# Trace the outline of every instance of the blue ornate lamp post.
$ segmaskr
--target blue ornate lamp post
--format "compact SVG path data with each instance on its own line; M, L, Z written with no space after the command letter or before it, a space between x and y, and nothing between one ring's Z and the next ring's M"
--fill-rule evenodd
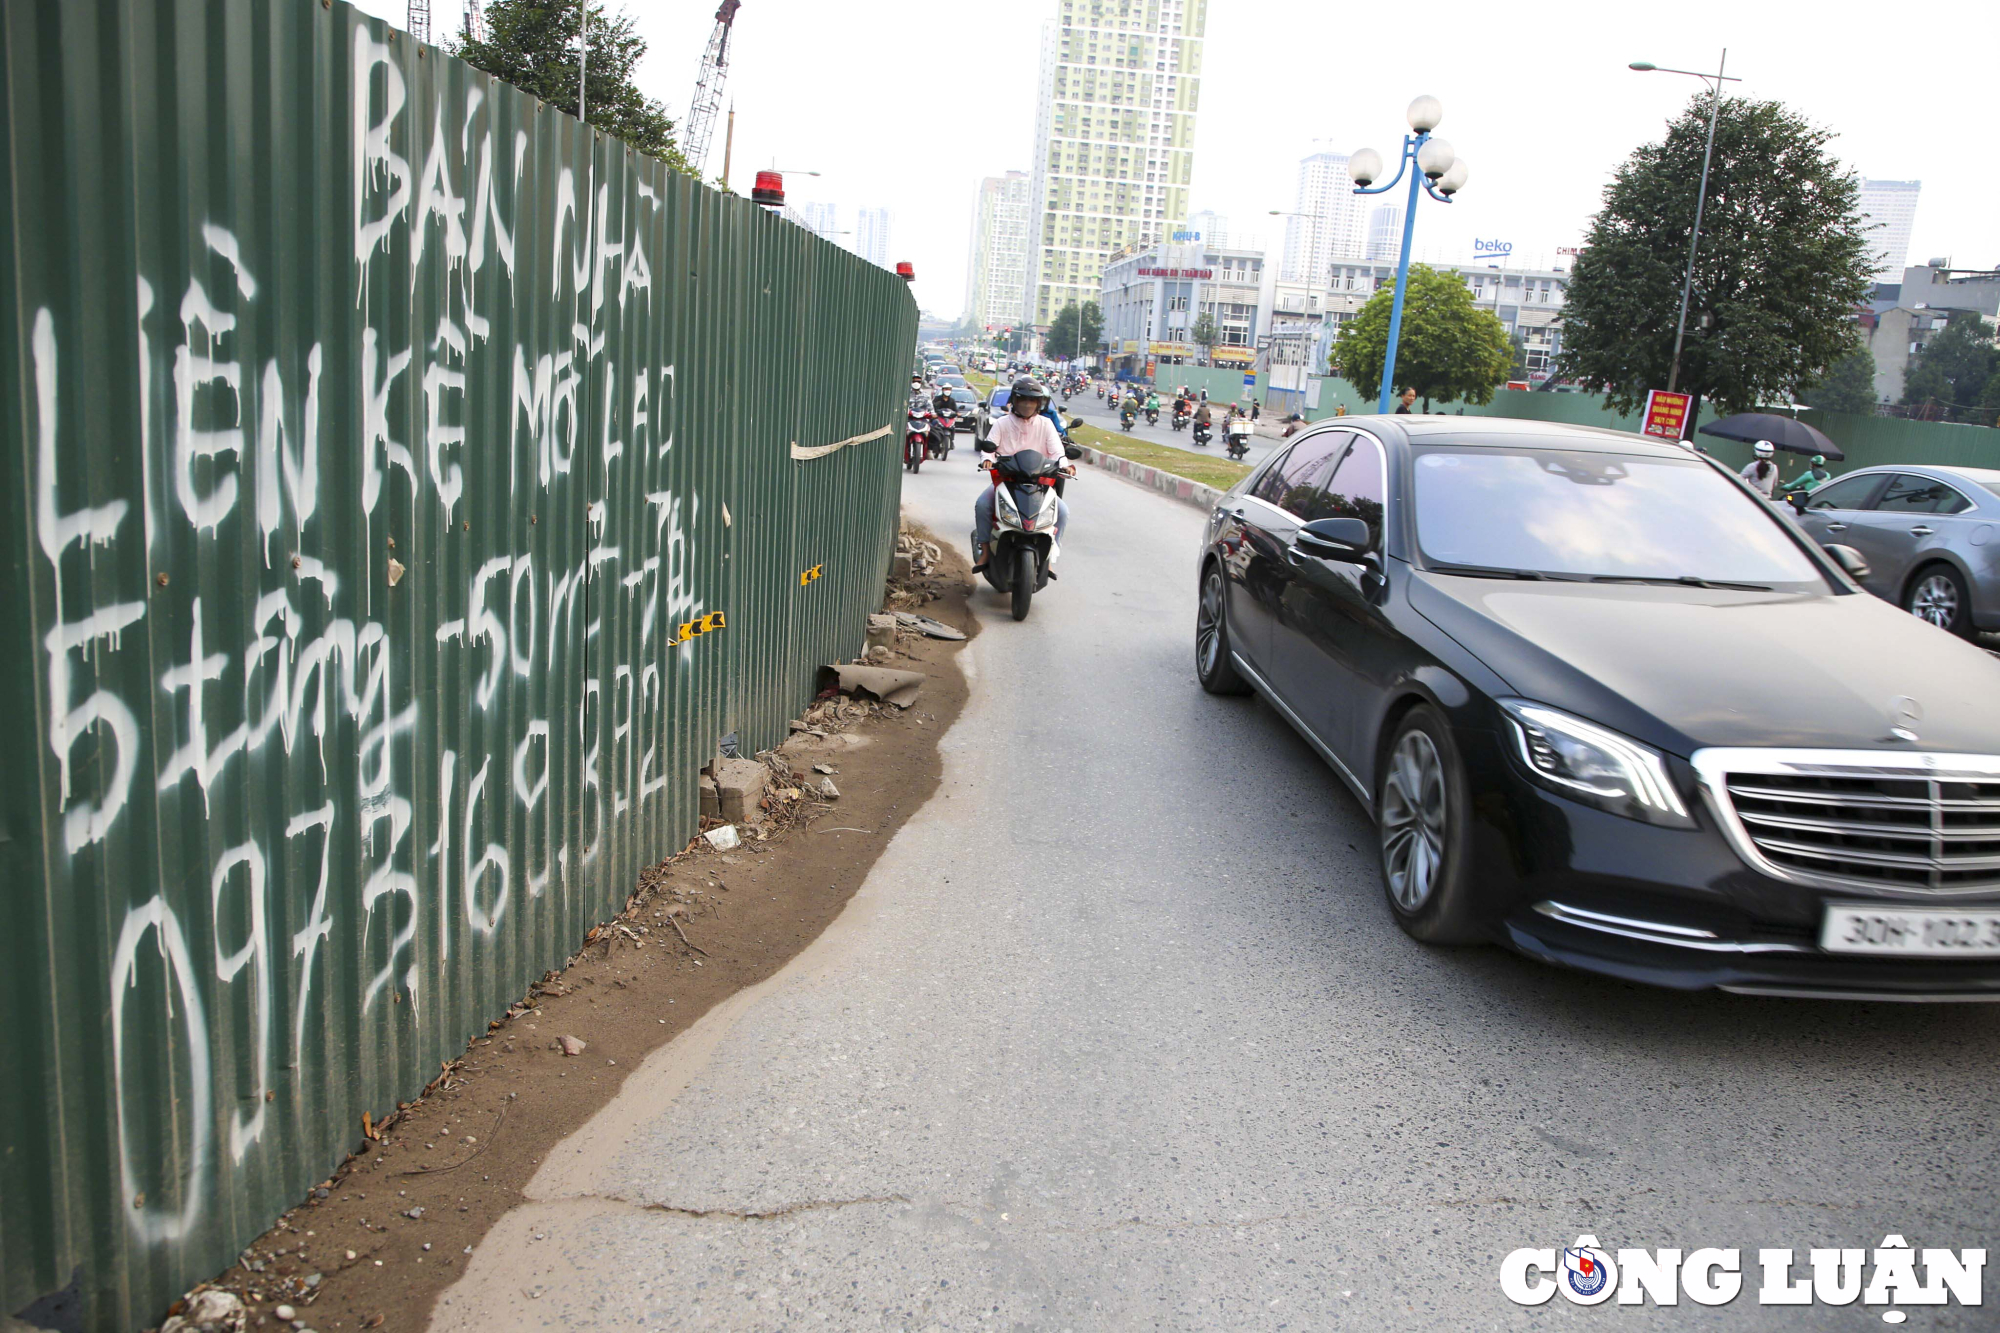
M1407 283L1419 187L1439 202L1448 204L1467 179L1468 170L1447 142L1430 134L1442 118L1441 103L1434 97L1426 95L1417 97L1408 107L1407 120L1415 133L1404 137L1398 174L1388 184L1370 188L1383 172L1382 157L1372 149L1362 148L1350 158L1350 174L1356 183L1356 194L1383 194L1396 188L1406 174L1410 177L1399 261L1377 411L1389 414L1394 393L1394 375Z

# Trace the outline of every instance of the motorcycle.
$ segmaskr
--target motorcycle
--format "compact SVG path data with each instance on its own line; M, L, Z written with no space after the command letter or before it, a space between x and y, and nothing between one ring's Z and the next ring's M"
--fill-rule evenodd
M1133 428L1136 418L1136 411L1129 406L1121 408L1120 419L1122 428L1127 431Z
M930 436L929 421L931 414L927 411L916 409L908 409L904 453L904 465L911 474L917 473L926 455Z
M1149 406L1144 410L1150 426L1157 426L1159 415L1159 408Z
M1212 440L1211 426L1207 423L1197 422L1194 426L1192 440L1193 444L1199 447L1206 447Z
M1033 595L1055 577L1053 566L1060 553L1055 536L1060 505L1055 485L1066 476L1063 459L1048 458L1033 450L1024 450L1005 457L983 460L979 467L990 472L994 493L994 520L984 576L996 591L1010 595L1012 618L1019 622L1028 616ZM1071 460L1081 457L1081 448L1065 443L1065 456Z
M1226 451L1229 457L1239 461L1247 456L1251 431L1251 424L1247 418L1238 418L1227 426Z
M1096 397L1101 401L1105 399L1106 390L1103 384L1099 383L1096 387Z
M1172 414L1171 427L1173 431L1178 432L1186 428L1191 419L1191 414L1184 410L1177 410Z
M943 460L952 451L957 422L949 413L934 413L927 434L926 457Z

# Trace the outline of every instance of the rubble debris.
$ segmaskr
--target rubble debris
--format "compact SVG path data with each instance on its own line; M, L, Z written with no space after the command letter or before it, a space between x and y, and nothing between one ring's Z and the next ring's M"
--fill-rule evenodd
M960 641L967 637L965 633L930 617L907 612L897 612L894 617L900 625L914 629L928 637L951 641ZM871 616L871 622L876 618Z
M826 800L837 800L840 794L833 780L829 777L821 777L815 794Z
M246 1325L247 1312L241 1299L229 1292L206 1288L187 1297L182 1312L169 1318L161 1325L160 1333L242 1333Z
M557 1038L554 1044L565 1056L580 1056L587 1048L587 1043L576 1037L569 1035L562 1035Z
M754 760L735 758L726 758L716 762L713 779L718 795L718 818L732 824L753 822L767 783L767 771L764 765Z
M707 774L702 774L699 779L699 816L708 819L721 819L721 814L719 794L713 777Z
M900 621L899 615L886 614L871 614L867 617L866 644L868 650L891 647L895 640L896 631Z
M733 850L741 845L741 839L735 825L724 825L718 828L708 831L702 835L714 850L721 851Z
M908 708L916 699L926 677L918 673L871 666L841 664L822 668L823 673L832 673L840 692L848 694L863 692L899 708Z

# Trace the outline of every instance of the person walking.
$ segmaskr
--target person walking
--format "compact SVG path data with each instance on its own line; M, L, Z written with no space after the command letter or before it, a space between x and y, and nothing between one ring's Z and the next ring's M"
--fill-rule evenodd
M1399 405L1395 410L1396 414L1412 414L1417 397L1416 391L1412 388L1406 388L1400 398Z
M1249 414L1250 418L1253 423L1257 422L1260 416L1261 405L1259 400L1253 397L1250 400Z

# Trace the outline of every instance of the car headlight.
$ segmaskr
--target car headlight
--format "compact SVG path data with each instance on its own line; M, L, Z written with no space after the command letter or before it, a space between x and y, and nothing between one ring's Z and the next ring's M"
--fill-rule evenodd
M1513 730L1518 754L1533 780L1564 795L1619 815L1667 827L1693 827L1693 822L1659 752L1619 734L1543 705L1517 700L1499 700Z

